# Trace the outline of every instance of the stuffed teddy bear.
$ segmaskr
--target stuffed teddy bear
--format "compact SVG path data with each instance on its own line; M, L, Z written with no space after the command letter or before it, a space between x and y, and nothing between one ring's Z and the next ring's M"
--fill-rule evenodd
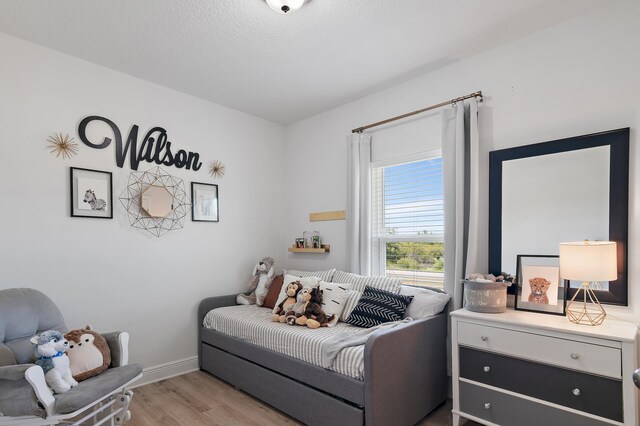
M280 303L276 307L272 316L272 322L285 322L285 313L291 310L292 307L296 304L297 298L298 293L302 290L303 287L300 281L296 281L289 283L285 291L287 297Z
M244 294L239 294L236 299L237 303L245 305L257 304L258 306L262 306L275 275L274 264L274 259L270 257L265 257L255 265L252 274L252 278L248 286L249 290Z
M298 325L305 325L312 329L316 329L320 327L325 326L334 319L333 313L329 318L322 309L323 296L323 292L318 285L310 291L306 299L306 301L303 314L294 321Z
M68 342L61 333L55 330L47 330L32 337L30 341L34 346L34 352L36 359L36 365L39 365L44 371L46 383L52 388L55 393L64 393L68 391L73 387L77 386L77 381L73 379L71 371L69 367L69 359L65 352L68 346Z
M69 341L69 348L67 352L70 362L70 367L73 377L77 381L82 381L99 374L106 370L109 366L111 362L111 356L110 349L105 338L101 335L95 332L88 325L83 329L72 330L63 336Z

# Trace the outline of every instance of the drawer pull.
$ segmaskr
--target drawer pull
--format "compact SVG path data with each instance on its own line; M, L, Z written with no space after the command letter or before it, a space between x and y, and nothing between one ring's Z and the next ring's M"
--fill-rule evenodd
M485 403L484 406L485 410L489 410L491 408L491 404L489 403Z
M571 353L571 355L570 355L572 359L577 360L579 358L579 354L577 353Z
M486 342L488 339L488 337L483 335L482 337L481 335L481 340Z
M491 369L490 366L484 366L483 371L486 373L490 372Z
M581 392L579 388L574 388L572 391L573 395L578 396L580 396Z

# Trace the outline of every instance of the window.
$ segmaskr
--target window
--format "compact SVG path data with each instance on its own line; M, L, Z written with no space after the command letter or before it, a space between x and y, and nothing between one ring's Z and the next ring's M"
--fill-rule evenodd
M442 288L444 280L444 221L443 198L442 163L440 150L421 155L421 159L414 159L400 163L381 165L372 164L372 272L377 275L401 277L406 284L437 287Z

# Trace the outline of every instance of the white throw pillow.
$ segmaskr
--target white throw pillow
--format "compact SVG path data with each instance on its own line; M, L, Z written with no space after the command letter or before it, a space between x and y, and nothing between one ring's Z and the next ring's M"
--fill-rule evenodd
M322 309L328 316L335 315L335 317L332 321L328 323L328 327L333 327L339 320L344 309L345 305L351 285L349 284L331 283L324 281L320 281L320 288L323 293L323 304Z
M314 287L318 285L321 279L317 277L301 277L290 275L285 275L278 299L272 312L275 313L276 309L281 302L287 298L286 291L289 284L296 281L300 281L303 287Z
M443 310L450 299L450 295L445 293L441 293L428 289L411 286L402 285L400 288L400 295L410 295L414 296L405 313L403 318L421 319L436 315L443 311Z
M354 290L348 290L347 298L345 304L343 311L340 317L340 321L346 321L346 320L352 312L356 306L362 294L361 292Z

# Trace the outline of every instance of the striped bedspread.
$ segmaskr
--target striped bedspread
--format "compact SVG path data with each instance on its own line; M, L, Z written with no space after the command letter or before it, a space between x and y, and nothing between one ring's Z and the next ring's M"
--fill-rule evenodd
M321 346L323 342L335 335L345 333L356 333L363 329L340 322L333 328L324 327L314 330L300 326L291 326L286 324L271 322L271 309L250 305L240 305L214 309L205 316L203 323L204 327L212 329L222 333L300 360L322 367L322 359ZM360 380L364 380L364 345L359 345L341 350L329 369L338 373Z

